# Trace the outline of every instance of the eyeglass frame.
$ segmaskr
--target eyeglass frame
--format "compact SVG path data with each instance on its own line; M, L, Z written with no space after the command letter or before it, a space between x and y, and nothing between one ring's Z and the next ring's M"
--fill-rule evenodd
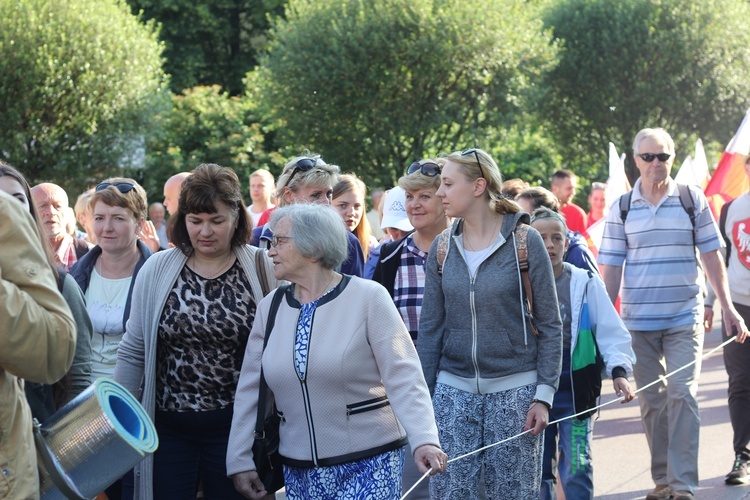
M651 163L654 159L658 159L661 162L665 162L669 160L674 155L669 153L660 153L656 154L648 153L640 153L635 155L639 157L647 163ZM646 158L650 156L650 159Z
M419 172L423 175L430 177L434 177L440 175L442 169L438 163L430 161L423 164L418 161L414 161L407 169L407 175L410 175L414 173ZM425 168L429 165L434 165L434 169L429 170L425 172Z
M287 180L285 185L288 186L290 185L292 180L298 171L308 172L316 168L317 164L318 158L314 158L306 157L307 158L302 158L295 163L291 174ZM313 164L307 165L299 165L303 162L310 162Z
M125 194L136 188L135 184L127 182L120 182L114 183L106 182L102 182L95 187L95 192L99 192L104 190L110 187L115 187L120 193Z
M285 240L291 240L295 239L293 237L285 236L279 236L273 235L269 241L269 248L273 247L274 248L278 247L279 243Z
M481 178L487 179L484 173L484 172L477 150L477 148L470 148L461 152L461 156L466 156L473 153L474 155L480 170L480 174Z

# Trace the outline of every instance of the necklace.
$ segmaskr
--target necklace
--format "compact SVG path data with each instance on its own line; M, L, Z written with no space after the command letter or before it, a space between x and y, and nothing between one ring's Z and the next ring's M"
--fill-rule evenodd
M313 298L305 303L313 302L323 296L330 288L332 283L336 277L337 273L333 272L330 280L319 294L310 294ZM297 283L298 290L301 291L301 286ZM301 294L296 294L294 295L301 299Z
M202 277L206 279L214 279L225 271L234 255L233 252L230 251L227 258L218 270L211 274L205 274L199 271L197 267L197 262L195 258L195 254L192 255L193 262L192 269L198 274Z
M108 312L114 307L113 305L125 284L123 280L130 278L133 275L131 270L131 275L121 278L106 278L103 273L102 266L102 259L98 258L96 263L99 267L97 271L102 281L100 288L101 294L104 300L103 304ZM115 291L111 297L107 292L108 287ZM102 280L113 282L114 283L106 283Z
M466 248L471 251L476 251L483 250L489 247L494 239L497 237L497 229L500 221L500 217L497 217L495 223L493 230L486 244L482 245L483 241L480 241L480 248L478 249L473 245L469 241L468 237L468 233L464 233L463 241Z

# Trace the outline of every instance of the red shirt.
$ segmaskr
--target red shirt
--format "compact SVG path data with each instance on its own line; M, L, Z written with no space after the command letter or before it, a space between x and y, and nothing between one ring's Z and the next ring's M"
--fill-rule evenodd
M560 212L564 215L569 230L576 231L585 235L588 226L586 213L584 212L582 208L572 203L570 203L560 208Z

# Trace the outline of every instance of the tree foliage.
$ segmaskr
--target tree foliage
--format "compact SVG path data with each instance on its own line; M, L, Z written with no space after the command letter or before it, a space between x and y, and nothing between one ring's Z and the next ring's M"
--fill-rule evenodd
M742 0L633 0L626 2L615 0L561 0L550 2L543 21L561 43L560 62L546 77L546 86L551 90L541 113L558 135L565 154L583 170L596 166L599 178L606 177L607 142L614 142L619 150L632 154L631 145L636 132L646 126L666 128L677 142L679 157L691 151L696 137L727 143L744 114L750 100L750 35L745 24L750 17L750 4ZM635 173L631 160L630 174Z
M326 160L340 164L345 171L354 171L375 185L392 185L410 160L475 145L487 147L488 129L511 125L526 101L536 96L535 82L554 60L555 46L541 28L531 4L523 1L486 0L467 2L459 0L292 0L287 7L285 19L277 19L270 32L272 40L269 52L263 57L257 74L248 79L250 91L276 126L280 141L298 152L305 148L322 153Z
M143 18L160 23L160 38L165 44L165 69L171 76L171 88L176 94L194 86L219 84L233 96L243 92L242 78L257 64L257 53L267 45L266 32L268 28L268 14L281 15L286 0L151 0L128 0L135 14L142 13Z
M272 164L282 162L278 155L266 152L264 143L266 139L260 126L254 118L255 107L250 100L229 96L218 85L207 87L199 87L185 90L184 95L172 95L173 106L162 116L163 132L155 135L147 142L147 162L150 174L144 181L146 190L157 199L161 195L163 184L170 176L182 171L190 171L202 163L215 163L234 169L245 186L250 172L258 168L270 168Z
M163 101L166 79L161 69L161 47L152 26L140 23L123 4L113 0L0 0L0 155L23 171L32 183L50 179L69 189L78 189L85 184L99 179L119 167L124 152L129 152L140 138L149 134L154 125L153 117Z

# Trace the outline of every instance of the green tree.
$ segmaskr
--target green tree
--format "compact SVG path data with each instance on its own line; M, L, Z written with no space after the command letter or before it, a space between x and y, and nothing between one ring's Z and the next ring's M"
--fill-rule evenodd
M676 140L679 158L692 152L695 139L727 143L750 103L750 35L745 22L750 18L750 4L742 0L633 0L625 2L617 0L562 0L550 2L543 20L561 43L560 62L547 76L546 83L549 93L541 114L555 131L571 168L599 179L606 177L607 145L610 141L629 155L629 175L635 176L631 147L634 136L643 127L665 127Z
M154 115L164 102L166 78L161 69L161 47L152 26L140 23L122 3L112 0L0 0L0 156L22 170L33 184L46 179L58 183L75 194L86 184L97 181L122 167L123 153L129 153L155 128Z
M248 79L249 91L275 125L278 141L297 153L306 148L321 153L326 160L339 164L346 171L354 171L373 185L392 185L411 160L476 145L488 148L489 129L509 126L537 90L533 83L554 61L555 47L536 19L533 5L521 0L485 0L468 2L459 0L291 0L284 19L277 19L270 32L272 40L269 52L262 59L258 71Z
M268 15L281 15L286 0L151 0L127 0L135 13L142 13L143 18L160 23L160 39L167 45L164 54L166 60L165 69L171 77L171 88L176 94L194 86L219 84L233 95L241 94L243 90L242 79L257 63L257 54L267 44Z
M247 185L250 171L260 168L267 168L278 174L278 165L284 161L278 154L267 152L265 145L266 139L260 126L254 118L255 106L250 100L229 96L218 86L200 87L185 90L184 95L172 95L173 106L162 117L163 128L161 133L152 135L147 143L147 164L150 175L144 179L144 187L153 199L161 197L163 184L170 176L182 171L190 171L202 163L215 163L232 168L236 171L243 185Z

